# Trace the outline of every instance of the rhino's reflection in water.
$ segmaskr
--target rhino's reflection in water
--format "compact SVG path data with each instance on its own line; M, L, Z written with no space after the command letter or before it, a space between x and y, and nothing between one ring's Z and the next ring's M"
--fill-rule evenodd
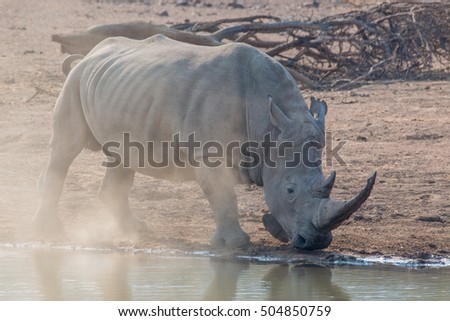
M205 300L234 300L236 296L237 289L237 285L239 278L243 272L249 268L249 262L241 262L231 261L222 259L210 258L210 264L214 271L214 276L208 288L204 297Z
M331 282L332 277L332 273L331 269L320 265L306 264L292 266L287 264L277 265L266 265L262 266L261 272L266 271L258 275L261 279L249 279L245 272L250 268L250 264L243 262L229 261L217 259L211 259L211 265L215 272L214 277L208 289L204 298L208 300L233 300L246 290L259 288L260 296L260 300L283 300L287 301L294 300L302 301L315 300L349 300L350 296L346 294L344 290Z
M350 296L345 293L339 286L332 283L332 269L319 265L307 264L291 266L287 265L282 265L274 267L267 273L264 279L268 286L268 300L294 300L303 301L314 300L318 301L331 300L350 300Z
M251 262L200 257L164 257L145 254L134 254L103 251L73 251L33 249L7 249L0 247L0 300L296 300L300 301L313 300L448 300L450 296L450 268L415 269L381 266L364 267L338 266L332 268L307 264L256 264Z
M91 300L95 299L106 300L132 300L131 285L129 278L130 265L134 260L133 256L128 259L119 255L95 255L81 256L76 260L72 260L69 253L58 251L39 250L32 253L35 265L35 272L37 276L37 281L42 299L49 300Z
M62 257L46 251L37 251L32 253L34 261L36 268L37 280L39 284L43 298L47 300L61 300L63 297L63 293L61 281L61 275L60 270Z

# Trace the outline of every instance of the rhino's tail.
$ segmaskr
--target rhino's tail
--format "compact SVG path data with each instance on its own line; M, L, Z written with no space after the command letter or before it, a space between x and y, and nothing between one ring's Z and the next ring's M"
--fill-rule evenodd
M93 151L100 151L102 149L102 145L96 140L92 133L90 133L90 137L86 146L84 147L87 149Z
M71 65L74 61L83 59L84 57L83 55L79 54L72 54L74 55L67 56L63 61L62 66L62 70L64 74L64 75L68 76L68 75L72 68Z

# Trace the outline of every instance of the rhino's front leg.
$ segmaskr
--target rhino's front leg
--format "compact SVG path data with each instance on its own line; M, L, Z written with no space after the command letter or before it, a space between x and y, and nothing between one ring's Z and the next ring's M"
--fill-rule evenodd
M242 229L239 223L238 214L237 198L234 189L235 182L233 178L232 169L208 168L203 167L198 169L196 175L197 181L200 185L212 208L216 225L216 231L211 240L211 247L224 247L232 248L243 247L249 244L251 238Z
M134 170L120 167L114 168L107 168L102 184L99 191L99 198L112 213L116 219L119 226L125 233L130 234L139 238L147 237L149 232L148 228L145 222L138 220L131 212L128 197L133 184L135 174Z

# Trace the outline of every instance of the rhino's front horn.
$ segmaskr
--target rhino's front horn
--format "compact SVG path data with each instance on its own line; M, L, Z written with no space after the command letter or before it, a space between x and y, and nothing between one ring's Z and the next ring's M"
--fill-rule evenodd
M316 217L314 223L317 229L322 230L330 231L336 228L347 219L366 201L370 194L375 182L377 173L375 171L370 178L369 178L365 187L357 196L348 201L338 201L331 199L323 200Z

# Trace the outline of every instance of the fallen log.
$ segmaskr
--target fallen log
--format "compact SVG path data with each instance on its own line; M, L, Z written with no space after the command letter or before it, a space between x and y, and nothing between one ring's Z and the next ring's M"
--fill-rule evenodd
M121 36L134 39L141 40L157 34L162 34L169 38L183 42L206 46L219 46L221 42L208 35L199 35L170 28L164 25L156 25L140 21L134 22L113 24L101 25L92 27L82 32L64 35L56 34L52 36L52 41L60 43L62 52L64 53L85 55L100 42L105 39L110 37Z

